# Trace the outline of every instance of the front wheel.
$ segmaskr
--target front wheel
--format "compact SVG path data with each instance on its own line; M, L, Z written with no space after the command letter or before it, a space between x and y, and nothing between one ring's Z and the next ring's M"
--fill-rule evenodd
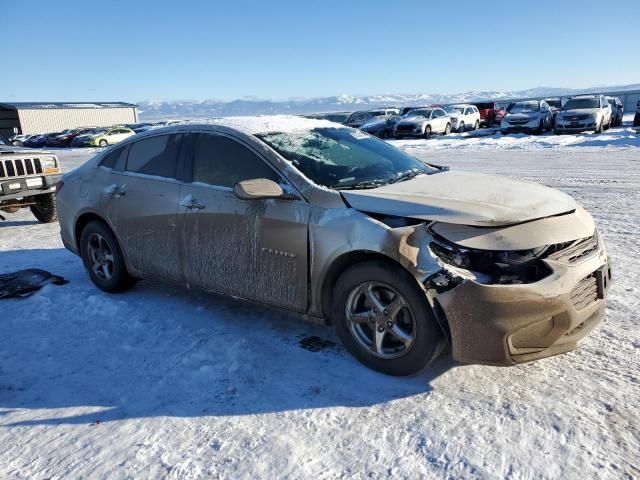
M52 223L57 221L57 216L56 199L54 193L48 193L50 194L38 195L34 199L35 204L30 206L30 210L37 219L39 221L43 223Z
M99 146L102 147L106 147L108 146L108 142L104 139L99 141Z
M464 122L461 122L459 126L458 131L460 133L464 133L465 131L465 126Z
M427 125L425 128L424 133L424 137L425 139L429 139L431 136L431 129L430 125Z
M353 266L342 274L333 290L332 317L337 333L346 347L360 362L377 371L391 375L409 375L417 372L430 363L438 354L442 336L425 296L409 273L398 266L377 261L368 261Z
M594 133L598 134L602 132L603 130L603 119L601 119L599 123L594 132Z

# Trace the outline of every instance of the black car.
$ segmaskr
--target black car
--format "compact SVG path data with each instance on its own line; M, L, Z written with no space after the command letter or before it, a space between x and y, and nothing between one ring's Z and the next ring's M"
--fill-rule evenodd
M24 142L24 146L31 148L41 148L47 146L47 142L51 138L61 134L61 132L56 132L54 133L49 133L45 134L35 135Z
M611 126L616 127L622 125L623 116L624 112L624 105L618 97L606 97L612 109L611 122Z
M394 127L397 122L403 118L399 115L386 115L382 116L378 116L371 118L359 128L363 131L379 138L385 139L393 137Z

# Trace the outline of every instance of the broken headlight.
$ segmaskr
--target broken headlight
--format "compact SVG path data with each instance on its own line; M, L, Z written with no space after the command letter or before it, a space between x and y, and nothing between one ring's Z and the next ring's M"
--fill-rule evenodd
M499 284L514 284L533 283L549 275L552 270L541 260L548 247L544 246L529 250L507 251L497 251L470 249L456 245L439 237L430 243L429 248L442 261L457 268L480 273L490 281L482 283Z

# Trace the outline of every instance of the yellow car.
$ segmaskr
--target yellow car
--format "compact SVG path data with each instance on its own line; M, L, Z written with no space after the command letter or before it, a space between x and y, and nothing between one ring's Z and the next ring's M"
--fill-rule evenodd
M72 143L72 147L81 147L85 146L98 147L104 147L118 143L136 134L134 131L125 127L112 127L110 128L97 129L84 135L79 136L74 139Z

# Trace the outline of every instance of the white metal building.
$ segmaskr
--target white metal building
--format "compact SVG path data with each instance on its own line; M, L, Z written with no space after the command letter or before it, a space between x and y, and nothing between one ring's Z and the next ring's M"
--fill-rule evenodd
M15 133L28 134L57 132L65 129L79 127L105 127L119 124L134 123L138 122L137 105L123 102L110 102L88 103L73 102L69 103L45 102L9 102L0 104L0 131L9 136Z

